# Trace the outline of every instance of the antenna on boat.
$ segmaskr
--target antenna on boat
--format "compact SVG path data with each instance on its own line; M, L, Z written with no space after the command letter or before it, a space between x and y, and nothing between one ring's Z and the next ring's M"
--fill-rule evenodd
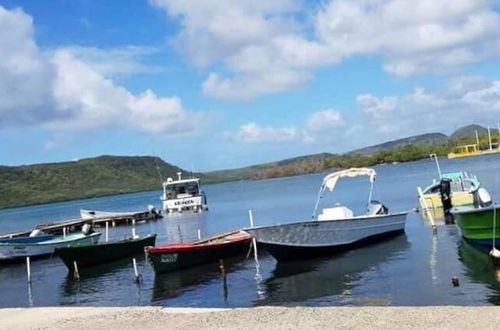
M492 146L491 135L491 131L489 126L488 128L488 132L489 146L489 150L492 150Z
M442 178L442 174L439 163L438 158L438 157L435 153L431 154L428 156L432 159L434 159L436 164L440 180Z
M154 159L155 159L156 169L157 169L160 180L160 183L163 184L163 181L161 173L158 162L158 157L156 155L156 153Z

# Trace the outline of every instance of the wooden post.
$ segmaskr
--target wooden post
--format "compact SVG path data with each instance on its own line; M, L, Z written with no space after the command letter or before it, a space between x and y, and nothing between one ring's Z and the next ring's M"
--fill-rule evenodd
M105 241L108 242L109 240L109 224L107 221L105 224Z
M224 261L225 260L221 259L219 261L219 266L221 273L223 281L223 295L225 300L227 300L228 293L227 282L226 270L224 265Z
M256 240L254 236L252 239L253 250L254 252L254 258L257 265L258 263L258 254ZM248 210L249 216L250 227L253 228L254 226L254 224L252 210Z
M183 243L182 233L181 232L180 225L176 226L178 227L178 231L179 237L180 242Z
M197 230L198 240L202 239L201 238L201 233L200 229Z
M136 260L135 258L132 259L133 263L134 277L135 282L138 283L140 282L140 274L139 276Z
M66 237L66 227L63 227L63 237Z
M30 257L26 257L27 276L27 280L31 285L31 274L30 261Z
M73 261L74 271L74 279L77 281L81 280L80 279L79 271L78 270L78 266L76 261Z
M136 237L135 221L135 219L132 219L132 238L135 239Z

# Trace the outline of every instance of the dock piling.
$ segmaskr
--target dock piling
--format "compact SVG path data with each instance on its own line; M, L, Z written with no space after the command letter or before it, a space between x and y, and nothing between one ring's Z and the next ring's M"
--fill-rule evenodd
M140 273L139 275L137 265L136 258L133 258L132 260L133 264L134 276L134 281L137 283L141 282L140 281Z
M197 230L198 240L202 239L201 238L201 230L199 229Z
M26 257L27 276L27 280L30 285L31 283L31 272L30 261L30 257Z
M67 231L65 226L64 228L63 226L63 237L66 237L66 231Z
M135 239L137 235L136 236L135 219L132 219L132 238Z
M254 236L252 239L253 250L254 252L255 263L258 264L258 254L256 240ZM253 215L252 210L248 210L250 226L252 229L254 226Z
M74 272L73 275L75 280L78 281L80 280L80 278L77 262L75 261L73 261Z
M179 240L182 244L183 243L183 239L181 230L180 225L177 226L179 236Z
M227 276L225 267L223 259L219 259L219 269L220 269L223 281L223 295L225 300L227 300L228 295L227 280Z
M109 240L109 222L106 222L105 225L105 241L108 242Z

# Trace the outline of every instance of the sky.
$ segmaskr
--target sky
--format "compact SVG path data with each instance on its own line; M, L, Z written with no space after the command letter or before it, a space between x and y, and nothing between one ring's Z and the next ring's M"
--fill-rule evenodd
M189 170L202 171L239 167L320 152L338 153L403 137L432 132L452 133L456 128L474 123L497 128L500 116L500 2L495 0L320 0L143 0L130 1L112 0L0 0L0 165L13 165L74 160L101 155L154 155Z

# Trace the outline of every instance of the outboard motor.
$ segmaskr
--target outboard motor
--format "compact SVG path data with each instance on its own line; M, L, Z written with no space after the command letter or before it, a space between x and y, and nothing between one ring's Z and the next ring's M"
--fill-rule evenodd
M372 200L369 204L368 206L367 215L384 215L388 214L388 207L378 201Z
M488 191L484 188L480 187L478 190L474 192L474 206L477 207L486 207L492 205L492 200L491 196Z
M440 193L441 201L443 206L443 210L445 214L446 215L450 214L450 209L452 208L451 191L451 180L447 179L441 179L438 189Z

